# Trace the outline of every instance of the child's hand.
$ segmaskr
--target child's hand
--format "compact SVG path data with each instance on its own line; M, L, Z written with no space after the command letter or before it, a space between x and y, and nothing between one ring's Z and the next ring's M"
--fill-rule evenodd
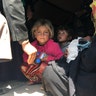
M29 55L31 55L36 52L37 52L37 50L34 46L33 47L27 39L26 41L22 42L22 45L21 43L23 51Z
M30 54L27 60L27 62L29 65L34 63L34 61L36 58L36 52L31 54Z
M28 59L27 62L29 64L33 64L36 57L37 50L34 46L33 47L27 39L26 41L22 42L22 45L21 43L23 51L28 55Z
M47 61L47 57L49 56L46 56L40 60L46 62Z
M64 57L66 57L67 59L68 53L68 49L66 49L64 53Z

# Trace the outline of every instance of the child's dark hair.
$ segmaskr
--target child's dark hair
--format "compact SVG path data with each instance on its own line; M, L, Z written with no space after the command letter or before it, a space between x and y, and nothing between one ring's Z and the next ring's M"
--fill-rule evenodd
M62 25L60 25L57 29L57 34L60 30L61 31L65 30L68 34L68 37L72 37L71 41L73 38L74 40L74 33L72 28L68 26L64 25L66 26Z

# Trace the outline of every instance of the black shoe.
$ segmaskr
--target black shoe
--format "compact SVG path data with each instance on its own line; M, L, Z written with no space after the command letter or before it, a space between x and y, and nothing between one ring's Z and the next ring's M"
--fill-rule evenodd
M8 93L8 92L11 90L7 88L3 88L1 89L0 90L0 95Z

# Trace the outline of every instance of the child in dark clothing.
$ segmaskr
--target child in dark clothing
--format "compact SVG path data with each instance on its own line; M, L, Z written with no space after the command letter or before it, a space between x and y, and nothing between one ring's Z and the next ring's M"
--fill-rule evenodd
M62 51L65 52L66 50L66 49L70 43L70 42L73 38L73 30L70 28L66 26L60 25L57 30L57 39L59 44Z

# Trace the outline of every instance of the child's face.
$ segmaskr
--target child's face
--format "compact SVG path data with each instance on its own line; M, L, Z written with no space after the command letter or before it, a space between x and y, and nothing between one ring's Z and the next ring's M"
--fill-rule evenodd
M44 45L49 39L50 38L50 34L48 30L45 26L41 26L39 27L38 27L37 31L35 33L35 37L39 43L40 45Z
M68 33L64 30L59 30L58 33L57 38L59 42L63 42L62 43L67 41L68 39Z

